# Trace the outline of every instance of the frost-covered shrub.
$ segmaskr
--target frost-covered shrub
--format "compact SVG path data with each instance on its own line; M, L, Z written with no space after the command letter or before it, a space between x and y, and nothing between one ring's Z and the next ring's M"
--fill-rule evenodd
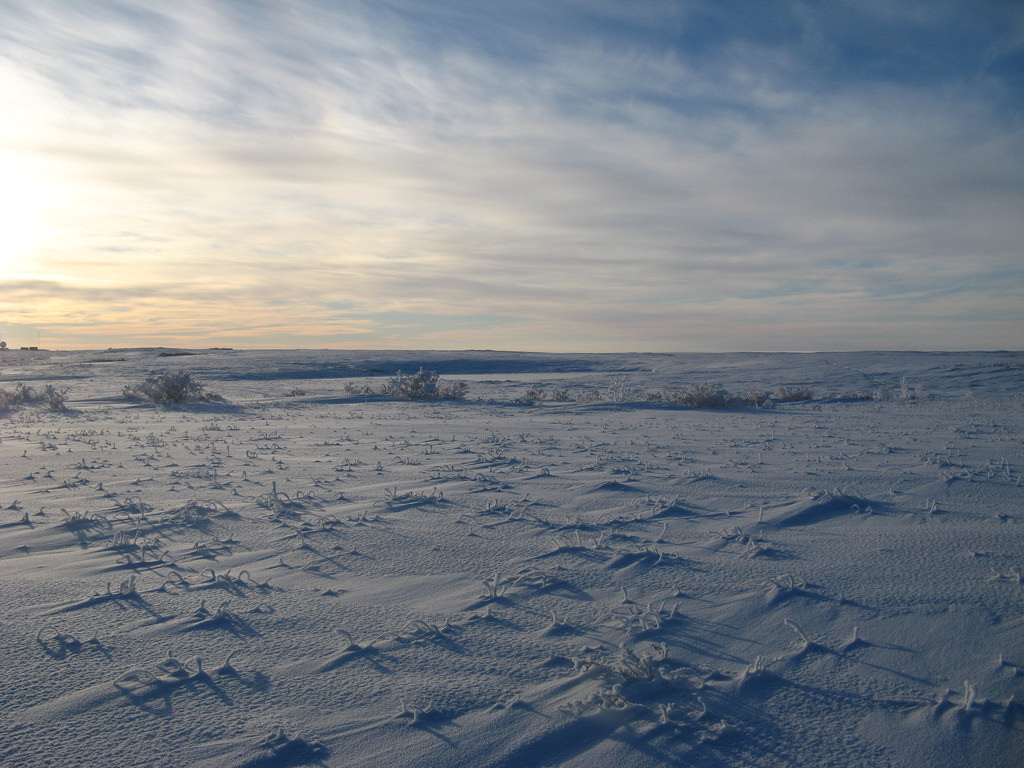
M514 399L512 403L520 405L534 405L539 401L544 399L544 393L537 387L533 386L528 389L526 393Z
M182 403L188 401L208 401L223 400L221 396L207 391L204 384L195 379L188 370L166 371L158 376L149 378L141 384L126 385L123 390L123 396L130 400L145 400L161 405Z
M403 375L401 371L382 385L378 393L385 396L406 399L465 399L468 392L468 385L463 381L448 382L441 379L436 371L425 369L421 367L417 373L412 375Z
M46 405L50 410L66 410L66 396L68 392L68 388L59 389L51 384L47 384L44 388L40 396L40 401Z
M564 403L574 400L567 389L554 387L547 390L535 385L529 387L523 395L513 398L512 403L519 405L533 405L544 401Z
M438 388L436 396L443 399L461 400L466 398L468 393L468 384L464 381L459 380L448 382L442 380Z
M715 408L742 407L772 408L775 404L772 395L765 391L751 391L744 395L736 395L723 388L720 384L706 382L688 386L684 389L667 391L649 391L629 386L623 379L614 379L605 391L610 402L627 403L664 403L681 407L706 409ZM601 392L597 390L585 390L575 395L576 402L598 402L603 400Z
M798 387L780 386L776 392L775 399L782 402L798 402L811 400L814 396L814 392L808 388Z
M607 392L609 401L614 402L635 402L641 399L641 392L627 383L625 379L621 378L615 378L608 387Z
M17 383L14 393L0 390L0 410L6 410L22 405L44 405L53 410L66 410L66 402L67 388L59 389L51 384L47 384L41 392L37 392L34 388L23 383Z
M13 398L16 403L21 404L30 404L36 401L36 392L32 387L23 383L18 383L16 386Z
M23 385L19 385L19 388L12 392L5 390L0 390L0 410L9 410L16 407L24 402L20 393L20 387Z
M352 382L346 382L344 385L344 391L350 395L361 395L367 397L377 394L377 391L375 390L368 384L360 386Z
M724 408L740 404L740 400L716 383L701 383L696 385L690 385L684 390L668 393L665 398L673 404L693 408Z
M753 391L748 393L743 399L745 404L751 406L761 408L768 408L772 407L773 403L770 393L762 391Z
M915 400L920 399L923 395L922 387L918 384L910 385L905 377L901 377L900 382L900 398L906 400Z
M0 408L5 410L13 408L23 404L29 404L35 401L35 393L32 388L22 383L17 383L14 393L4 390L0 390Z
M873 398L877 401L888 401L893 399L908 400L917 400L924 397L922 387L918 384L909 384L905 377L901 377L899 389L895 390L887 386L879 386L874 393Z

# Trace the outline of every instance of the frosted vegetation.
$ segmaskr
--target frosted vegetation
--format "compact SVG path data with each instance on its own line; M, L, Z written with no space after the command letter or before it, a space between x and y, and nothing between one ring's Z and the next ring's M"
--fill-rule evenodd
M7 766L510 766L860 766L1017 767L1024 752L1024 355L1014 353L785 355L542 355L521 353L257 352L127 349L77 353L4 352L0 362L0 765Z
M366 384L361 389L350 383L346 385L345 391L351 394L360 393L368 397L376 395L401 399L443 399L460 400L466 397L468 389L467 383L461 381L447 382L440 379L439 374L435 371L426 370L421 367L416 374L407 376L400 372L375 389L372 385Z
M190 401L200 401L221 400L220 396L207 391L204 384L195 379L189 371L179 370L177 371L167 371L157 376L149 377L143 383L124 385L123 396L129 400L144 400L160 405L180 404Z
M19 406L44 406L52 410L64 410L66 403L67 388L61 389L51 384L46 384L38 391L33 387L19 382L12 392L0 389L0 412L6 411Z

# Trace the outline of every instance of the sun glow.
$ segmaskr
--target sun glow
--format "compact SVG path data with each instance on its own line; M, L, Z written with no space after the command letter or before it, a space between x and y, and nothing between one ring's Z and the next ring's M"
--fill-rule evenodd
M0 151L0 258L4 278L38 276L41 270L39 259L39 250L45 243L47 238L46 213L55 206L59 196L56 187L37 173L30 162L15 154Z

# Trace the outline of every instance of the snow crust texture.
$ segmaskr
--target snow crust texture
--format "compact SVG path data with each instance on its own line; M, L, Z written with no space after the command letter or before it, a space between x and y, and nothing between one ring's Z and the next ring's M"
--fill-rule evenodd
M520 353L132 351L2 353L0 389L53 386L65 394L64 410L22 403L0 413L0 765L283 768L290 766L910 766L1010 768L1024 764L1024 355L1009 353L919 353L692 355L535 355ZM709 381L732 393L811 389L811 399L712 409L680 408L658 394ZM183 368L222 399L160 407L122 398L125 385ZM370 395L386 377L422 367L468 384L468 399L405 401Z

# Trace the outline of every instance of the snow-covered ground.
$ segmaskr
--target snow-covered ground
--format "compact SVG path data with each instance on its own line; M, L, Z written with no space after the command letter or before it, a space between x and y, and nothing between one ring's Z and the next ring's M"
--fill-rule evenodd
M631 355L210 350L184 355L155 349L0 354L0 390L66 388L67 410L20 404L0 414L0 759L3 766L659 766L1021 766L1024 758L1024 355L1011 353ZM814 398L766 408L686 409L652 396L713 380L732 393L809 387ZM226 400L163 408L122 399L122 387L182 368ZM400 401L357 394L422 366L470 386L465 401Z

